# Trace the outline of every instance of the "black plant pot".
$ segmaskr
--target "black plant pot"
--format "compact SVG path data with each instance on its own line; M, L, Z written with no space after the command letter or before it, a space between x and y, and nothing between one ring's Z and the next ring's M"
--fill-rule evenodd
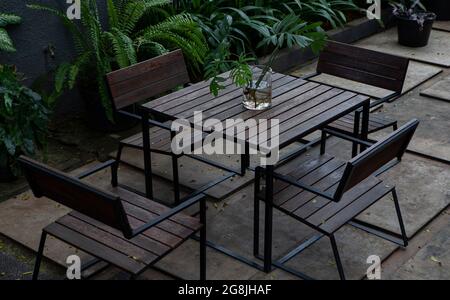
M429 40L434 20L434 18L426 19L422 27L417 21L402 17L397 17L398 23L398 42L402 45L410 47L423 47L427 45Z
M424 4L428 11L434 12L437 15L436 20L443 21L450 21L450 1L448 0L429 0L424 2Z

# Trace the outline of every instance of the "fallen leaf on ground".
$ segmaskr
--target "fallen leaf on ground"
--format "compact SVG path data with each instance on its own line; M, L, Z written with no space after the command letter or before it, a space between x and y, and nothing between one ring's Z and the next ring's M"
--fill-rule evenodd
M440 266L442 266L442 262L434 256L431 256L430 259L434 262L438 264Z

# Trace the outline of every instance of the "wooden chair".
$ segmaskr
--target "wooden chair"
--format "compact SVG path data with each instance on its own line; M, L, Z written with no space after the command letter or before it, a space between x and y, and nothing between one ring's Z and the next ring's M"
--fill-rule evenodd
M43 229L33 275L33 280L37 280L47 235L57 238L103 261L115 266L131 274L133 279L158 261L200 230L200 277L203 281L206 277L206 205L204 195L200 193L191 197L178 206L172 209L126 190L118 187L112 187L105 189L99 189L79 180L99 170L114 165L115 161L110 161L76 178L58 171L28 158L22 156L19 160L31 188L36 197L46 197L74 210ZM183 213L185 209L200 202L200 218L195 218ZM87 266L91 266L90 261Z
M106 75L114 108L117 112L129 117L140 120L141 116L122 110L129 107L138 103L174 89L177 87L187 85L190 80L181 49L165 54L113 72ZM173 186L175 197L175 203L178 204L180 200L178 160L182 155L177 155L172 152L171 147L171 140L175 133L171 131L171 122L164 123L153 120L149 120L150 125L151 147L151 152L167 155L171 156L172 161L173 181ZM141 132L130 137L120 141L116 159L117 163L116 167L113 173L113 184L117 184L117 170L121 160L123 148L127 147L142 150L143 148L143 137ZM145 170L146 176L152 176L151 170ZM153 199L153 191L147 191L147 195Z
M334 236L335 232L345 225L349 223L363 230L405 247L408 241L401 214L395 186L388 185L376 176L392 165L400 161L419 123L417 120L412 120L397 130L347 162L327 154L322 154L294 168L287 174L274 173L273 203L269 203L264 199L270 199L266 194L266 189L260 189L260 183L262 170L257 168L255 186L255 235L254 248L255 255L259 255L259 200L266 201L266 222L265 227L269 228L264 237L265 247L264 253L271 253L272 233L272 207L284 213L319 232L318 238L298 247L298 252L276 262L277 267L298 253L323 236L329 237L341 280L345 278L344 272ZM389 193L392 194L401 232L400 234L357 220L357 216ZM265 258L266 270L270 270L272 263L271 255L267 254Z
M409 59L396 56L333 41L329 41L323 51L320 55L317 67L317 73L307 76L308 79L314 81L312 78L322 73L347 79L392 91L389 95L383 98L372 101L370 107L374 108L401 95L409 63ZM361 123L360 111L357 111L333 122L327 126L322 135L322 138L326 138L326 133L344 138L348 136L358 137L360 135ZM397 130L397 121L371 115L369 122L368 133L373 133L389 127ZM354 143L353 151L353 155L357 155L357 147Z

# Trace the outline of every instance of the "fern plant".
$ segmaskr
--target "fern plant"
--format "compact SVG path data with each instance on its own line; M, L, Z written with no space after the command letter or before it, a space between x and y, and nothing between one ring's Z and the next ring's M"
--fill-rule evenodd
M170 0L106 0L108 21L108 28L103 27L100 21L96 0L83 0L81 4L81 25L67 18L66 14L52 7L40 5L28 5L31 9L43 10L58 16L72 35L77 52L77 58L70 63L64 63L60 65L55 74L55 90L51 97L50 102L54 102L65 89L72 89L79 79L89 83L95 81L101 102L106 111L106 115L110 121L114 122L112 106L104 76L115 69L123 68L149 58L166 53L175 48L181 48L193 72L200 70L208 48L200 29L188 14L182 14L174 15Z
M21 18L18 16L11 14L0 13L0 51L11 52L15 52L16 50L10 37L8 33L5 28L6 26L11 25L18 24L21 22Z

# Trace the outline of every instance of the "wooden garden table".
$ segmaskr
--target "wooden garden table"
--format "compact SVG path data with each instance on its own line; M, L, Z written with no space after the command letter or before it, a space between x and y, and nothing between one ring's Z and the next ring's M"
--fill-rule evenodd
M367 141L370 97L332 86L274 72L272 76L273 84L272 106L266 110L256 111L245 109L242 104L243 91L229 80L225 82L226 87L216 97L211 94L209 88L209 82L200 82L142 105L143 125L144 132L149 132L147 119L150 114L172 120L187 119L194 128L194 113L202 111L204 121L209 118L217 119L224 124L227 119L238 119L247 120L252 118L258 121L262 119L270 120L279 119L279 150L301 139L353 111L362 109L361 139ZM264 168L266 184L266 217L270 217L272 206L273 172L276 165L268 165ZM219 250L257 268L269 271L272 263L265 260L264 268L260 265L236 255L221 247ZM244 152L241 156L241 171L229 170L238 174L244 174L246 169L250 167L250 159L248 154ZM253 145L248 134L244 140L247 152L250 147L260 148L261 145ZM148 135L144 133L144 149L150 149L150 141ZM267 144L264 150L269 153L275 145ZM271 249L264 249L266 258L270 256ZM231 137L240 142L238 132ZM144 151L149 163L150 151ZM221 165L215 165L223 169L228 167ZM296 157L290 153L289 158ZM265 228L266 232L273 229Z

